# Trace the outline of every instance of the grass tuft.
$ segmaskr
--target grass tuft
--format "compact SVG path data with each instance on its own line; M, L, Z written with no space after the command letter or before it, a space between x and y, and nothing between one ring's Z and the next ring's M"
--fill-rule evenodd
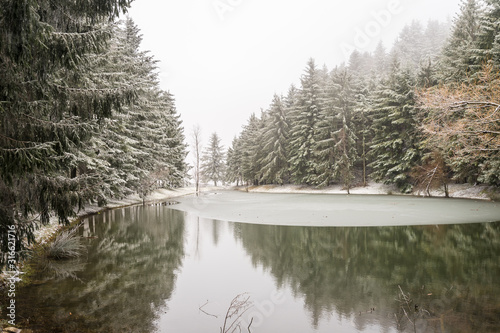
M57 236L54 241L50 243L47 247L46 252L47 257L51 259L58 259L56 260L65 259L76 258L80 256L87 248L82 243L80 237L75 234L76 229L71 230L73 231L64 232Z

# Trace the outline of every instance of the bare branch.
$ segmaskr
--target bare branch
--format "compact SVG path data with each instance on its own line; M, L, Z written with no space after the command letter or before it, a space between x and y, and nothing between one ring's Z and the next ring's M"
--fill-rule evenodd
M214 316L212 317L218 318L218 316L213 314L211 314L209 313L204 310L203 311L203 307L207 305L209 303L208 299L207 302L201 306L200 305L199 310L209 316Z
M233 298L227 310L223 326L221 329L221 333L233 333L239 327L241 331L240 325L242 316L253 306L249 300L250 296L245 296L249 293L242 293ZM228 320L234 318L230 325L226 328L228 324Z

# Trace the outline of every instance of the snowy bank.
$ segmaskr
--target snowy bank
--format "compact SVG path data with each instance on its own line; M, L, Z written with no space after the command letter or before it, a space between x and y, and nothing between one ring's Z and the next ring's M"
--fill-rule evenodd
M302 193L335 194L347 194L347 191L340 185L335 185L321 188L317 188L312 186L296 185L275 185L243 186L233 187L234 190L249 192L270 193ZM482 200L491 200L490 195L493 193L500 197L500 189L491 186L481 185L459 184L449 184L449 193L451 198L477 199ZM350 188L350 194L375 195L395 194L402 195L398 189L392 185L386 185L381 183L369 182L367 186L361 186ZM434 190L430 192L432 197L445 197L444 190ZM410 195L421 196L425 196L423 191L416 191Z
M134 194L122 199L110 199L107 205L100 207L96 204L88 205L82 210L78 211L77 216L79 218L88 215L95 214L101 211L121 207L142 204L143 201L138 194ZM146 197L146 203L169 200L171 198L194 194L196 189L193 187L185 187L187 188L170 189L172 190L164 189L158 189ZM53 216L50 220L49 224L43 226L34 232L36 241L42 244L46 242L49 238L60 230L64 226L60 224L59 225L57 217ZM211 188L207 188L209 191Z
M251 192L280 193L306 193L315 194L313 193L322 194L347 194L347 192L341 185L335 185L319 188L311 186L286 184L288 185L268 185L250 186L248 187L244 186L234 187L235 190ZM380 183L370 182L366 187L355 187L350 189L350 194L370 194L377 195L397 193L398 191L395 186L386 185Z

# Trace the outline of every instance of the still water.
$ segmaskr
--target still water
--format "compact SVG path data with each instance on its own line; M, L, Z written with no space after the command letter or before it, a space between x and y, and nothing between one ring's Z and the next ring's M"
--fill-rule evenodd
M51 262L39 263L44 269L33 285L22 290L18 297L19 317L29 321L33 330L43 332L220 332L224 325L238 332L500 332L500 222L405 226L354 227L285 226L226 222L202 217L192 212L186 212L159 205L130 207L105 212L87 219L78 231L88 246L87 254L78 260L55 263ZM242 303L240 308L229 308L231 302L238 294ZM242 310L226 320L228 310Z

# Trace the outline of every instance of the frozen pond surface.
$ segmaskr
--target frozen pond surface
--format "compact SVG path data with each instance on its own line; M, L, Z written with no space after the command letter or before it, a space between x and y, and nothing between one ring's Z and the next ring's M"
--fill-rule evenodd
M500 203L496 203L478 200L435 198L425 198L409 196L371 195L294 194L287 194L249 193L234 191L224 191L216 193L205 193L198 197L190 196L179 198L180 204L171 208L191 212L202 217L226 221L268 224L314 226L377 226L410 225L447 224L500 221Z
M252 305L240 318L241 332L256 332L415 332L409 318L415 322L417 332L500 332L500 262L500 223L468 223L462 215L490 220L499 206L486 202L396 197L250 194L226 192L206 196L209 200L185 197L178 206L140 206L113 210L88 218L78 231L88 245L88 254L79 260L53 263L40 263L43 270L31 286L16 293L17 317L27 319L35 331L72 333L107 332L161 333L174 332L219 332L231 300L238 294L246 293ZM363 220L370 220L384 212L393 224L393 216L400 221L409 218L426 226L325 227L321 215L342 215L337 224L353 223L352 216L360 213L356 202L371 208ZM274 225L229 222L203 217L219 212L218 207L248 219L253 215L264 221L281 213L287 216ZM440 212L441 222L452 223L450 214L458 209L456 224L442 224L418 219L418 210ZM399 302L400 287L412 299L408 304ZM311 206L329 208L328 213L319 212L315 220ZM286 221L302 224L317 224L322 226L277 225ZM438 210L439 204L453 204L447 209ZM278 206L285 202L292 203L287 210ZM262 206L261 210L252 213L252 207ZM171 208L189 209L189 213ZM304 207L307 214L298 216ZM301 219L312 215L311 221ZM329 222L336 220L326 216Z

